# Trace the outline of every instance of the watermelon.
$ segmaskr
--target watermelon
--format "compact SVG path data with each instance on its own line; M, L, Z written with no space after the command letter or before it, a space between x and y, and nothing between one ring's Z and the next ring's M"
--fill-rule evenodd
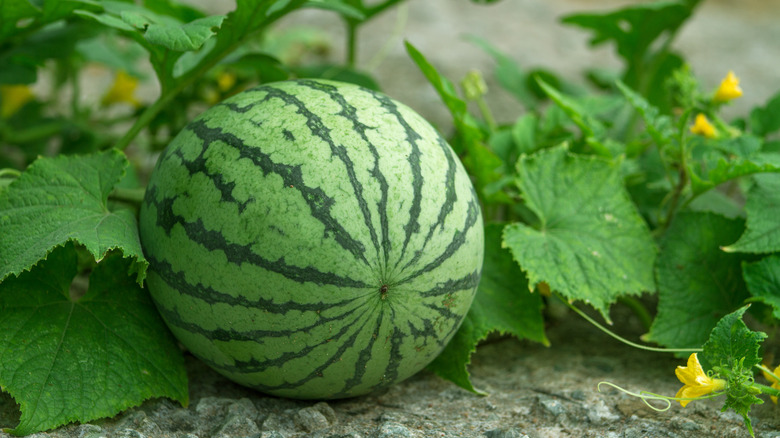
M467 173L445 140L424 119L408 107L380 93L353 85L322 80L294 80L267 84L242 92L204 112L179 133L163 152L152 172L140 213L140 232L144 253L151 266L146 284L164 320L181 343L194 355L231 380L266 393L290 398L325 399L355 396L396 383L416 373L436 357L457 330L469 308L480 279L483 256L483 229L479 203Z

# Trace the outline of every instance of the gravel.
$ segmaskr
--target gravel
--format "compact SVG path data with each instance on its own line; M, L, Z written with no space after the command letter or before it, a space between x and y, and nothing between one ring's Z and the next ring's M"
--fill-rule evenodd
M599 381L610 381L633 391L645 390L674 396L680 385L674 375L674 368L685 361L668 355L634 350L612 340L573 314L568 314L559 319L552 319L547 331L552 347L511 339L498 339L481 346L473 357L470 369L475 386L489 393L486 397L471 394L425 371L395 386L358 398L327 401L296 401L267 396L239 386L223 378L192 357L187 355L191 401L186 409L166 399L152 400L112 418L81 425L72 424L50 432L31 435L36 438L205 438L210 437L294 438L309 437L321 438L458 437L495 438L594 437L635 438L646 437L748 437L742 418L733 412L720 412L720 400L696 401L683 408L674 403L666 412L656 412L639 400L607 387L597 390ZM757 438L780 438L780 410L769 402L754 408L752 416ZM616 305L612 317L625 331L625 335L635 338L642 332L624 308ZM13 425L20 414L8 407L14 403L3 394L0 398L0 425ZM6 434L0 433L0 438L11 438Z

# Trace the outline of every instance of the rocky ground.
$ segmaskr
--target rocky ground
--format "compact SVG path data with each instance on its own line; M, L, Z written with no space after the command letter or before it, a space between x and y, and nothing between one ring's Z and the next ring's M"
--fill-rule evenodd
M471 369L474 383L490 395L480 396L469 393L425 371L402 383L377 393L353 399L323 402L287 400L266 396L231 383L188 356L191 402L187 409L166 400L153 400L113 418L80 425L69 425L53 432L36 434L30 438L207 438L229 438L238 437L271 438L315 437L326 438L476 437L495 438L597 437L602 438L705 437L748 437L742 418L732 412L720 412L721 400L696 401L683 408L676 403L664 412L655 412L639 400L606 387L599 393L598 382L609 381L636 392L644 390L673 396L681 385L674 376L674 368L686 361L662 354L636 351L613 340L570 312L553 319L548 331L551 347L508 339L498 339L481 346L473 358ZM769 402L754 409L752 421L758 438L780 438L780 408ZM0 425L13 424L18 413L10 397L0 397ZM625 309L617 305L613 316L632 337L641 332ZM11 438L1 432L0 438Z
M69 425L52 432L35 434L34 438L251 437L273 438L312 437L334 438L445 437L529 438L556 437L749 437L741 417L731 412L720 412L721 400L694 402L683 409L675 403L665 412L652 411L642 401L605 387L598 393L597 384L606 380L632 390L674 395L680 386L673 369L685 361L668 355L637 351L613 340L571 313L550 319L548 330L551 348L511 339L498 339L479 347L470 369L476 386L490 394L477 397L425 371L382 392L354 399L323 402L294 401L265 396L231 383L188 356L191 404L186 409L166 400L153 400L111 419L79 425ZM477 6L466 0L411 0L404 16L392 11L363 30L359 61L376 74L387 93L413 106L445 130L449 123L444 108L403 51L402 39L409 39L450 78L457 80L473 67L489 73L493 67L490 58L461 37L473 33L488 40L526 66L545 66L576 80L586 66L619 66L610 49L588 50L586 33L561 26L556 20L563 14L586 9L609 9L628 1L608 0L505 0L493 6ZM695 18L682 30L676 47L685 54L705 84L715 87L727 70L732 69L741 77L745 96L729 110L738 115L780 89L780 49L779 0L713 0L704 2ZM780 409L769 402L753 409L753 422L758 438L780 438ZM334 35L333 57L340 58L338 21L330 15L306 13L285 22L284 26L315 25ZM520 108L499 93L497 85L491 83L491 104L501 120L513 120ZM621 331L634 338L643 333L629 313L617 305L613 317ZM0 393L0 426L13 426L18 419L18 407L6 394ZM371 60L389 40L388 48L377 65ZM230 9L222 3L207 3L213 7ZM403 30L393 31L399 22L404 24Z

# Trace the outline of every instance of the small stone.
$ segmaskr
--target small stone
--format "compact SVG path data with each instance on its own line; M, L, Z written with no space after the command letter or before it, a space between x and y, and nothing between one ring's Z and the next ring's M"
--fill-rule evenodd
M295 425L291 417L294 415L289 415L282 416L272 413L271 412L264 420L261 427L263 431L272 432L291 432L295 430Z
M255 422L250 418L243 415L232 414L227 416L225 421L222 425L218 427L213 436L218 437L232 438L245 437L260 435L261 431Z
M307 432L313 432L326 429L331 426L324 414L312 406L313 407L306 407L299 410L296 414L294 418L295 425L299 428Z
M596 400L596 401L588 405L586 409L588 420L594 424L602 424L616 421L622 418L611 410L603 400Z
M118 438L146 438L146 435L136 430L127 428L118 431L115 436Z
M82 424L78 426L76 431L78 438L103 438L107 436L103 431L101 427L96 425L90 424Z
M487 438L529 438L528 435L522 433L519 429L515 428L498 428L500 429L495 429L485 432L484 436Z
M548 398L543 398L539 401L543 409L550 414L556 417L565 414L565 409L562 402L556 399Z
M335 411L325 402L319 402L312 407L317 410L325 416L325 417L331 426L337 423L337 415Z
M405 438L413 436L410 430L404 426L398 423L390 422L386 422L379 427L375 435L376 438Z
M286 438L286 435L285 435L278 431L265 431L261 433L260 438Z

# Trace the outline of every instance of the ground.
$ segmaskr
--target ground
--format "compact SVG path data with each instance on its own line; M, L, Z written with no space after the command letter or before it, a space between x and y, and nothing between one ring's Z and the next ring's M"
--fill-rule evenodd
M459 437L511 438L604 437L624 438L657 437L749 437L741 417L732 412L720 412L722 399L692 402L684 408L674 402L666 412L655 412L638 399L604 386L598 391L599 382L608 381L635 392L644 390L673 396L681 385L674 375L674 368L686 362L669 354L639 351L618 343L573 313L560 313L550 319L547 331L551 347L507 338L496 338L479 347L470 369L475 385L489 395L475 395L424 371L406 381L376 393L352 399L329 401L294 401L267 396L231 383L188 355L187 362L190 378L191 404L186 409L165 399L149 401L114 418L83 425L69 425L52 432L33 435L34 438L167 438L246 437L277 438L320 437L324 438ZM780 438L780 408L768 401L753 410L752 421L758 438ZM613 311L613 319L624 328L624 335L634 338L642 331L626 309L619 305ZM0 396L0 425L13 424L18 413L12 399ZM10 437L0 432L0 438Z

